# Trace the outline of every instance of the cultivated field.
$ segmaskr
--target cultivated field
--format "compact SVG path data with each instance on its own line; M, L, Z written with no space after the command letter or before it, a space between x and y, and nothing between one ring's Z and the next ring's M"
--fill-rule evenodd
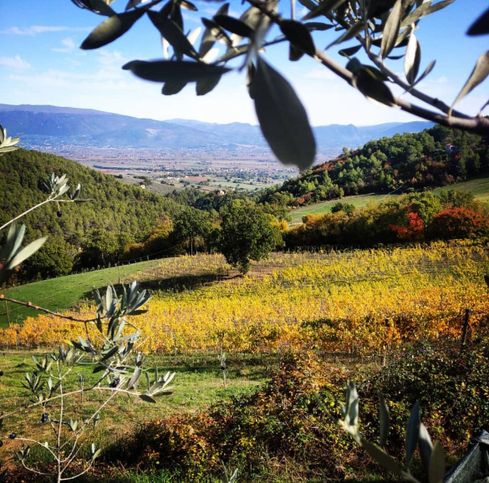
M154 293L145 313L131 320L144 334L143 348L152 353L187 354L225 350L230 353L251 352L269 353L294 348L312 348L330 352L361 354L380 354L404 341L444 336L459 337L465 309L471 309L471 322L475 328L489 310L484 279L489 261L489 255L484 245L476 242L458 242L399 248L300 254L276 254L269 260L257 265L249 276L242 278L231 272L219 255L203 255L162 260L129 277L138 279ZM86 332L83 324L71 323L46 315L27 318L22 325L13 325L0 331L2 346L8 348L33 348L53 346L68 339L74 339ZM76 317L92 318L93 307L85 303Z

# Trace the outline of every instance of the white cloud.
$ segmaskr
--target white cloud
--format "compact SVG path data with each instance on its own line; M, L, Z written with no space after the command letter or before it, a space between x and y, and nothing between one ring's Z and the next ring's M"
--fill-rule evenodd
M89 30L85 28L62 26L31 25L33 26L22 27L14 26L0 31L0 34L12 35L29 36L35 36L41 34L47 33L64 32L76 32L85 31Z
M51 49L52 51L62 53L68 53L72 52L77 48L77 44L75 42L72 38L64 38L61 42L62 47L59 47Z
M13 69L23 70L31 67L32 66L18 55L14 57L0 57L0 66L7 67Z

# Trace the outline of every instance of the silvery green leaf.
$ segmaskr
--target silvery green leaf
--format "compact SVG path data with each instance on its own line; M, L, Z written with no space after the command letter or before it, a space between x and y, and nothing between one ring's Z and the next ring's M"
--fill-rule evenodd
M369 454L372 459L387 470L401 477L403 471L400 463L396 459L389 455L379 447L363 438L361 438L361 444Z
M396 0L396 1L388 17L383 30L380 54L382 58L386 58L389 53L391 52L395 45L397 40L400 28L400 24L403 7L402 0Z
M305 6L311 10L301 19L304 21L315 18L321 15L326 15L330 12L333 11L343 4L347 0L325 0L320 2L318 6L314 4L305 5ZM309 8L314 5L314 8ZM301 2L304 6L303 0Z
M25 225L17 226L15 223L10 225L5 244L2 248L0 252L0 258L5 260L7 264L17 253L21 245L25 235Z
M31 256L42 247L42 246L46 241L48 237L43 237L32 242L18 252L10 261L7 265L7 269L10 270L14 268Z
M103 0L71 0L74 4L81 8L89 10L100 15L109 16L114 15L115 11Z
M140 399L141 399L146 402L155 403L156 403L156 401L151 395L146 393L143 393L139 395Z
M443 0L435 4L433 4L431 0L428 0L419 5L417 9L412 12L404 18L401 24L401 28L407 26L416 22L425 16L435 12L450 5L455 0Z
M417 77L420 65L421 57L421 52L420 45L418 41L415 36L414 31L411 32L406 50L404 65L405 74L409 84L413 84Z
M443 447L438 443L440 442L435 442L431 455L429 467L429 483L442 483L444 478L445 470L445 456Z
M423 423L420 423L418 440L418 444L421 457L426 473L428 473L433 446L430 436L426 428Z
M218 84L221 78L220 74L217 76L208 78L200 80L196 82L196 92L197 96L201 96L205 95L213 90Z
M409 465L417 445L419 433L420 433L420 412L419 401L416 401L411 411L410 417L408 423L406 437L406 465Z
M141 61L138 60L127 63L122 69L129 70L135 75L143 79L157 82L178 81L195 82L199 80L228 72L230 69L224 67L195 62L183 61Z
M159 13L149 10L148 15L154 25L160 32L163 38L165 38L172 46L179 60L184 55L186 55L195 58L199 57L193 46L176 23L172 20L167 18L162 18Z
M487 51L479 57L474 68L466 82L453 103L452 108L463 98L488 77L489 73L489 51Z
M282 32L285 36L291 43L302 51L314 57L315 53L315 45L309 30L300 22L295 21L291 20L283 20L280 24L280 28Z
M215 33L212 28L206 27L205 31L204 31L199 49L199 53L200 57L204 57L214 45L217 39ZM220 15L227 14L229 7L229 3L224 3L219 9L216 13L216 15Z
M353 38L362 31L365 27L364 23L363 23L359 21L351 26L339 37L328 45L326 48L327 49L331 48L333 46L351 39Z
M163 86L162 90L162 94L166 96L174 95L179 93L187 84L187 82L185 81L167 81Z

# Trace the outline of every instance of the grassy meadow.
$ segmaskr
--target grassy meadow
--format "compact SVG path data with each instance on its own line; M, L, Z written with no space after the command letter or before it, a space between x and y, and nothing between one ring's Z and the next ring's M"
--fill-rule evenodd
M128 277L134 277L139 272L151 269L155 263L151 261L137 263L76 274L16 286L4 291L5 296L22 301L31 301L37 305L53 311L63 311L73 307L83 298L95 289L120 282ZM27 316L36 316L36 311L31 308L0 301L0 327L8 326L9 322L14 323L22 322Z

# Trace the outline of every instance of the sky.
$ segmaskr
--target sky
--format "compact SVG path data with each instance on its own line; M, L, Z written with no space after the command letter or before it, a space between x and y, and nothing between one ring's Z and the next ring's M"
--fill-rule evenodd
M196 97L193 85L188 85L176 96L162 96L160 84L142 81L120 67L129 60L162 58L161 38L145 16L123 37L98 50L82 51L78 47L92 29L105 18L78 8L69 0L0 0L0 103L50 105L96 109L139 117L163 120L179 118L219 123L238 122L257 123L253 105L247 93L244 72L233 72L225 76L214 91L204 97ZM422 20L416 33L422 48L421 72L432 59L438 61L432 73L419 87L428 93L451 103L464 83L480 54L487 50L487 36L467 37L465 31L487 6L487 0L456 0L454 4ZM371 125L384 122L411 121L418 118L367 99L312 59L305 57L294 63L288 62L288 51L285 44L268 48L264 57L291 82L305 106L312 125L339 124ZM470 114L476 114L489 97L488 80L474 91L458 106ZM220 4L213 2L198 1L199 12L186 12L186 27L190 30L200 25L200 17L211 18ZM324 48L339 34L329 31L315 35L316 46ZM230 13L238 15L244 9L239 1L232 0ZM127 0L116 0L112 5L116 11L123 11ZM402 60L389 64L396 73L403 74ZM333 47L327 52L344 66L347 60L337 55ZM289 3L281 1L284 16L288 15ZM343 44L341 48L352 46L352 42ZM299 3L298 14L304 13Z

